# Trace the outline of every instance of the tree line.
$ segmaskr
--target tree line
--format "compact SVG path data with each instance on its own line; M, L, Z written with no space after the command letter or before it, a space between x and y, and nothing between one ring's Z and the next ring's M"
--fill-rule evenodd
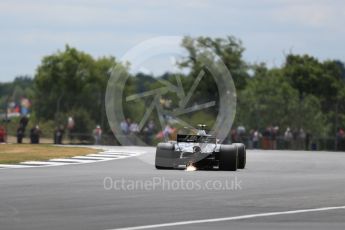
M164 80L176 85L176 75L179 75L185 91L191 87L197 75L204 67L197 60L211 51L219 57L230 71L237 91L237 109L234 126L242 126L258 129L271 125L278 126L283 129L289 127L297 129L301 128L319 137L334 136L337 129L345 126L345 67L343 62L338 60L328 60L322 61L310 55L287 54L282 65L278 67L269 67L264 63L250 63L243 59L245 48L240 39L230 36L224 38L194 37L186 36L180 44L189 54L178 61L178 66L182 69L187 67L190 71L186 74L168 72L160 76L141 73L130 75L124 92L128 95L135 92L143 92L161 87L162 83L156 79ZM126 69L130 68L111 56L96 58L75 48L66 45L64 49L43 58L32 80L24 79L18 79L14 81L21 81L23 93L29 95L32 100L32 119L39 123L49 122L55 125L66 123L67 117L72 116L76 122L76 133L90 133L96 124L100 124L106 133L110 131L105 112L105 92L112 68L116 65L123 65ZM200 83L192 101L205 102L210 99L218 100L217 86L212 78L206 76ZM182 117L188 122L213 124L217 113L217 109L204 110ZM126 104L124 109L127 116L135 120L142 116L147 108L149 100L143 98L140 102ZM4 95L12 94L7 84L0 84L0 100L4 103ZM178 94L166 94L163 99L171 101L168 107L174 107L178 101ZM158 118L152 118L158 123Z

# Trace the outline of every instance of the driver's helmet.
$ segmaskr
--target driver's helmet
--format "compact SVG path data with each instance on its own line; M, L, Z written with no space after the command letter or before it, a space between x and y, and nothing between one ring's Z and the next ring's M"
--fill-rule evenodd
M206 131L204 130L198 130L197 135L205 136L206 135Z

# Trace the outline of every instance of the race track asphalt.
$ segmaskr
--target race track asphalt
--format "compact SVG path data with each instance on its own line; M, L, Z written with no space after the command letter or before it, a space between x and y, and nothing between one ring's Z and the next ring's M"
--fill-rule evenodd
M175 222L239 216L253 214L258 214L330 207L340 207L345 205L345 153L339 152L270 151L247 150L247 168L236 172L210 171L156 170L153 165L155 148L131 147L132 151L146 151L147 153L137 157L87 164L0 170L0 230L13 229L91 229L100 230L170 223L174 223L166 227L160 227L156 229L321 229L345 229L345 208L309 212L262 216L249 218L201 223L195 222L184 225L175 225Z

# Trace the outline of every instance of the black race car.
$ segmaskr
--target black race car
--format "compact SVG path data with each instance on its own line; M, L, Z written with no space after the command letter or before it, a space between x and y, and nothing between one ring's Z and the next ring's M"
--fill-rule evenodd
M229 171L235 171L238 169L244 169L246 164L246 149L243 143L236 143L228 145L223 144L219 144L215 137L206 134L205 130L201 129L195 134L177 134L177 140L164 143L159 143L156 150L155 165L156 169L183 169L189 166L193 166L198 169L215 169Z

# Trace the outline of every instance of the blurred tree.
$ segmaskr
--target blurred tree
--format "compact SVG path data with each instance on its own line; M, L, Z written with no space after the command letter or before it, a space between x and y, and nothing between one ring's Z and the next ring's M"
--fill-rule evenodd
M183 39L181 46L187 50L187 56L178 63L181 68L187 68L190 72L184 75L180 73L167 73L157 77L140 73L129 77L124 90L125 96L164 87L170 84L177 88L182 87L184 92L170 92L163 95L163 100L172 100L171 107L176 108L181 100L192 87L201 71L205 71L205 75L199 83L185 108L214 100L219 101L217 86L211 73L206 69L202 60L208 59L219 65L219 57L231 73L237 90L238 101L235 125L244 125L249 128L263 128L271 124L284 128L288 126L295 128L301 127L320 135L331 134L339 127L343 127L345 123L345 72L344 63L338 60L320 61L316 58L309 55L297 55L291 54L287 56L284 65L280 68L269 68L264 64L257 64L250 67L243 59L244 48L240 40L231 36L223 38L198 37L194 38L188 36ZM25 76L19 77L12 83L0 83L0 104L5 102L4 94L18 98L22 96L34 96L34 113L32 117L48 121L52 120L65 123L68 116L76 116L76 125L81 125L78 132L90 132L95 124L100 124L106 133L109 129L106 119L104 99L111 68L118 64L114 57L103 57L96 59L88 54L66 45L65 49L43 58L33 80ZM152 96L124 104L124 111L127 116L138 122L145 112L152 101ZM213 108L197 113L189 114L184 117L187 122L208 123L212 126L212 120L216 117L218 110ZM253 70L253 74L249 75L249 70ZM155 118L156 126L160 125Z
M337 61L333 61L329 60L322 63L315 58L308 55L288 55L286 59L286 63L283 67L284 74L289 80L292 86L298 90L301 98L307 94L312 94L318 97L323 101L334 101L336 98L339 92L344 86L344 66L341 62Z
M187 67L191 68L191 74L197 75L203 67L203 63L196 61L203 55L212 53L218 56L223 62L231 73L236 87L238 89L242 89L246 86L246 81L248 78L248 67L247 63L243 59L243 53L245 49L242 44L240 40L232 36L229 36L225 38L220 38L200 37L194 38L187 36L182 40L182 46L187 50L188 54L188 58L179 64L182 67ZM216 56L209 57L216 61Z
M255 67L255 73L252 79L249 80L245 89L239 92L236 118L235 125L245 125L251 128L263 128L269 125L276 125L284 129L287 127L298 129L299 128L303 128L318 135L324 135L327 127L324 117L322 113L319 100L314 95L306 95L302 101L300 100L298 90L294 89L283 75L283 71L279 69L274 69L268 70L263 64Z
M341 115L345 113L345 111L341 103L345 98L342 97L342 92L345 87L345 70L344 65L342 62L335 60L329 60L322 62L311 56L307 55L291 55L286 56L286 62L282 69L285 75L293 87L298 90L301 102L307 95L313 95L317 97L321 104L322 111L328 120L328 124L332 126L331 133L336 131L340 125L342 120Z
M69 116L69 112L82 108L89 113L90 119L99 124L106 126L104 98L107 82L110 76L110 69L116 65L115 57L103 57L96 60L89 55L76 49L66 45L65 50L61 51L43 58L41 65L37 68L37 72L34 79L35 85L36 95L34 104L37 117L45 120L56 119L62 114Z

